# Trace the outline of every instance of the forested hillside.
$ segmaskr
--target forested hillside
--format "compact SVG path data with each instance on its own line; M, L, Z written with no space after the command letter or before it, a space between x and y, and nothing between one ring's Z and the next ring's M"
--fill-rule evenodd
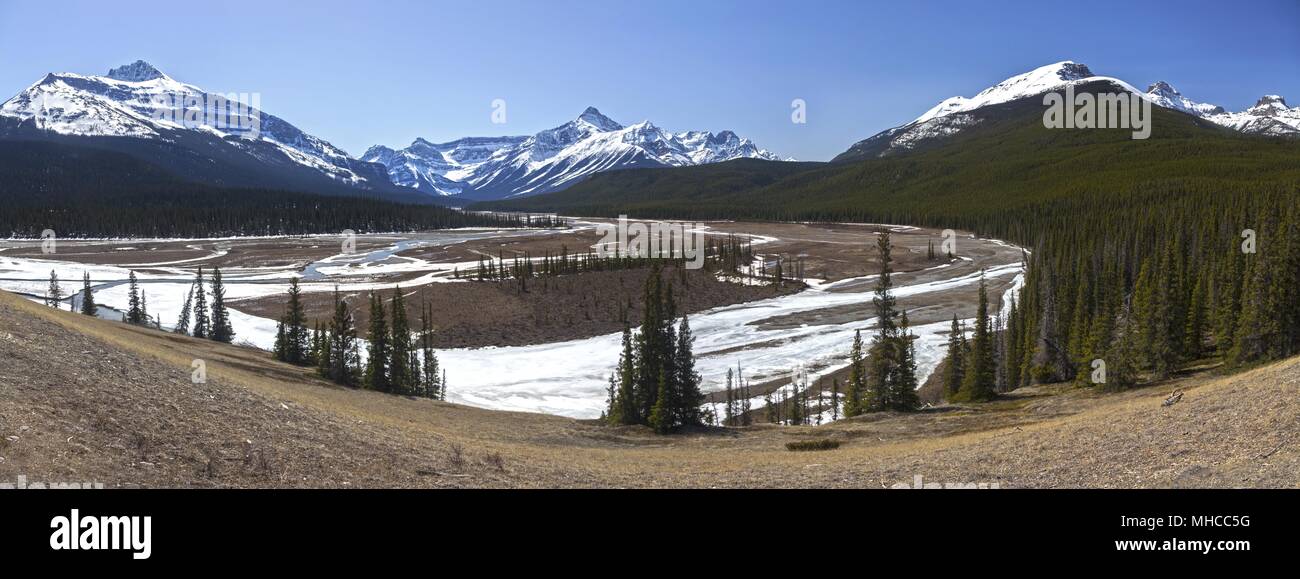
M212 186L185 181L160 168L123 153L45 142L0 140L0 237L39 237L43 230L52 229L61 237L208 237L242 235L279 235L338 232L348 228L358 232L414 230L472 226L510 227L519 225L513 218L465 213L437 206L404 204L366 197L327 196L287 191Z

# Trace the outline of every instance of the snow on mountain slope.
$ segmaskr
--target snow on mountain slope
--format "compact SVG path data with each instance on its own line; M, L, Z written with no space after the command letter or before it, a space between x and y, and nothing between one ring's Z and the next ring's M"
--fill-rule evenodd
M1149 86L1146 96L1152 103L1167 108L1180 111L1197 116L1203 117L1208 115L1224 113L1224 109L1216 105L1195 102L1185 97L1176 89L1165 81L1159 81Z
M1274 136L1293 136L1300 135L1300 106L1289 108L1283 97L1278 95L1265 95L1254 106L1242 112L1214 114L1204 117L1210 121L1247 133Z
M1146 95L1155 104L1197 116L1244 133L1274 136L1288 136L1300 134L1300 107L1289 108L1284 98L1278 95L1266 95L1260 98L1254 106L1241 112L1228 112L1221 106L1195 102L1185 97L1166 82L1162 81L1152 84Z
M696 165L745 158L780 160L777 156L730 131L716 134L704 131L668 132L647 121L624 127L590 106L578 117L560 126L525 137L468 138L437 145L418 138L408 149L396 150L381 146L372 147L361 159L385 164L394 183L441 195L465 195L472 198L489 199L538 194L558 190L596 173L623 168Z
M1068 86L1102 82L1109 83L1120 90L1136 94L1156 105L1187 113L1247 133L1273 135L1300 135L1300 108L1288 108L1281 97L1267 95L1253 107L1240 113L1228 113L1222 107L1193 101L1185 97L1166 81L1153 83L1145 93L1118 78L1094 75L1085 64L1063 61L1037 68L1026 73L1009 78L969 98L960 96L948 98L909 123L883 131L857 143L835 159L841 161L883 156L913 149L922 144L951 136L980 123L979 111L987 107L1063 90Z
M1132 92L1139 92L1133 87L1118 79L1094 75L1086 65L1067 61L1063 61L1034 69L1027 73L1012 77L982 91L972 98L957 96L945 100L916 119L912 123L923 123L929 120L948 115L970 111L990 105L1004 103L1056 90L1060 90L1071 84L1075 85L1100 81L1112 82Z
M370 148L361 157L364 161L380 163L387 168L391 180L396 184L417 189L433 195L450 196L458 195L466 191L467 185L459 180L471 174L474 169L488 160L498 151L516 146L528 137L475 138L471 137L440 144L433 143L421 138L415 140L407 149L397 150L377 145Z
M326 141L305 133L288 122L252 107L242 110L242 118L257 120L248 126L204 123L201 110L219 101L216 95L189 84L178 82L143 60L113 69L105 76L93 76L70 73L52 73L0 105L0 115L34 127L42 131L63 135L95 137L122 137L176 141L177 131L193 131L207 134L239 147L254 156L266 155L267 148L253 146L253 141L270 144L291 161L349 185L366 185L367 178L358 173L350 156ZM201 120L186 121L186 111ZM236 111L232 104L223 111Z
M973 97L956 96L948 98L907 124L884 131L857 143L835 160L846 160L887 155L909 150L927 142L948 137L979 123L980 119L972 113L988 106L1006 103L1056 90L1062 90L1069 85L1078 85L1096 82L1110 82L1127 91L1140 92L1120 79L1094 75L1086 65L1069 61L1063 61L1037 68L1026 73L1009 78L982 91Z

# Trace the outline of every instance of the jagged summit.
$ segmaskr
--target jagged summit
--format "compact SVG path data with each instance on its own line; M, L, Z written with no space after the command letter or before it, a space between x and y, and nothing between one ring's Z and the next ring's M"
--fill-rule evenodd
M143 82L167 77L164 74L151 64L143 60L138 60L133 63L110 69L106 76L112 79L127 82Z
M576 120L585 122L601 130L608 131L619 130L624 127L603 114L595 107L589 106L578 116Z
M1176 95L1181 96L1180 92L1167 82L1162 80L1148 86L1147 94L1159 94Z
M1147 91L1143 96L1153 104L1180 111L1197 116L1204 117L1225 113L1222 107L1211 104L1197 102L1187 98L1169 83L1165 81L1158 81L1149 86Z
M743 158L779 160L777 156L728 130L716 134L705 131L669 132L648 121L625 126L604 115L595 107L587 107L578 117L559 126L526 137L470 138L439 144L418 139L408 148L397 151L385 147L373 146L361 159L386 165L392 182L438 195L465 195L469 198L491 199L543 193L562 189L596 173L623 168L697 165Z
M1252 108L1258 108L1279 106L1282 108L1289 108L1284 97L1279 95L1265 95L1260 98Z

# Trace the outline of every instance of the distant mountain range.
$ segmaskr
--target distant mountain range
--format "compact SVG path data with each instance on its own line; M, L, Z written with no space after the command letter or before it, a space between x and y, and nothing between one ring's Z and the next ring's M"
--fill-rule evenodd
M420 139L403 150L374 146L360 160L280 118L251 107L248 112L260 120L257 131L179 119L221 96L169 77L145 61L136 61L100 76L53 72L0 105L0 139L34 139L88 145L132 154L189 180L223 186L266 187L338 194L361 194L417 202L493 199L557 191L596 173L623 168L696 165L740 158L777 159L775 155L728 131L669 133L645 121L625 128L591 107L573 121L528 137L466 138L439 145Z
M373 146L359 159L278 117L256 109L258 131L177 121L195 108L189 101L208 102L216 95L172 78L142 60L98 76L69 73L50 74L0 105L0 140L36 140L122 152L174 175L180 181L229 187L272 189L339 195L364 195L406 202L455 204L526 197L565 190L598 174L625 169L670 169L746 161L742 166L787 161L730 131L668 132L647 121L624 126L591 107L563 125L528 136L471 137L438 144L420 138L404 149ZM861 140L833 160L843 162L891 156L934 146L1008 116L1013 105L1037 99L1041 109L1041 94L1071 86L1132 92L1163 108L1191 115L1197 122L1261 136L1300 136L1300 107L1290 108L1281 96L1267 95L1251 108L1237 112L1186 98L1167 82L1155 82L1144 92L1117 78L1096 75L1085 65L1065 60L1005 80L971 97L947 98L913 121ZM737 177L736 184L746 180L736 168L709 173ZM808 167L808 163L775 170L782 175ZM158 95L169 95L176 100L159 102Z
M1064 61L1040 67L1026 73L1009 78L982 91L973 97L954 96L943 101L909 123L883 131L856 143L833 160L842 162L901 153L938 142L989 120L995 106L1060 90L1071 85L1110 85L1111 91L1135 93L1156 105L1182 112L1246 133L1273 136L1300 136L1300 107L1288 108L1283 97L1273 95L1262 97L1255 106L1241 112L1231 113L1219 106L1195 102L1183 96L1166 81L1155 82L1144 92L1117 78L1095 75L1086 65L1069 61Z
M394 183L434 194L472 199L497 199L539 194L562 189L596 173L628 168L692 166L744 158L778 160L777 156L730 131L716 134L704 131L668 132L647 121L628 126L617 123L592 106L574 119L559 126L530 136L474 137L437 144L419 138L406 149L397 150L375 145L362 156L363 160L385 164Z
M1178 197L1188 182L1210 189L1247 193L1262 183L1293 189L1300 146L1295 123L1296 109L1287 108L1280 97L1266 97L1245 112L1233 113L1183 97L1167 83L1156 83L1144 92L1119 79L1094 75L1085 65L1062 61L1006 80L972 97L955 97L940 102L915 120L859 142L831 163L783 163L748 158L703 166L627 170L598 175L565 190L534 197L481 202L468 208L603 216L630 215L643 218L744 219L902 223L961 228L977 228L976 214L1000 224L1019 223L1068 207L1086 205L1105 195L1129 196L1155 203ZM1076 94L1128 91L1150 101L1150 139L1134 140L1130 129L1052 130L1044 126L1044 94L1070 86Z

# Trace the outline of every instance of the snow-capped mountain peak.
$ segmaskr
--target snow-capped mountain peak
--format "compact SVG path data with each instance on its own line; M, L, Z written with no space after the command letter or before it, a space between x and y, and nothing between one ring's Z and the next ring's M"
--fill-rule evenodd
M1300 135L1300 107L1288 108L1281 96L1269 95L1261 98L1254 107L1239 113L1228 113L1223 107L1194 101L1184 96L1168 82L1161 81L1151 84L1145 92L1137 90L1134 86L1116 78L1096 75L1086 65L1072 61L1062 61L1036 68L1026 73L1014 76L981 91L973 97L954 96L944 100L911 122L879 133L856 143L835 159L843 161L880 156L913 149L923 143L944 139L981 123L985 116L976 112L990 106L1038 96L1048 92L1064 90L1067 86L1106 82L1120 90L1135 94L1156 105L1190 114L1246 133L1272 135Z
M1288 106L1284 97L1277 95L1265 95L1259 99L1255 105L1248 110L1257 114L1269 116L1275 115L1282 111L1288 110Z
M1265 95L1258 100L1255 105L1241 112L1229 112L1220 106L1193 101L1182 95L1168 83L1161 81L1151 85L1145 96L1155 104L1167 108L1184 112L1245 133L1275 136L1291 136L1300 135L1300 107L1290 109L1281 95Z
M1203 116L1223 113L1226 111L1221 107L1216 105L1192 101L1184 96L1168 82L1158 81L1150 85L1144 96L1154 104L1198 116Z
M525 137L469 138L438 145L419 138L408 148L396 151L386 147L372 147L361 159L385 164L394 183L441 195L464 195L470 198L497 198L544 193L561 189L597 173L624 168L698 165L740 158L780 159L728 130L717 134L705 131L668 132L648 121L625 126L604 115L594 107L588 107L575 118L559 126Z
M138 60L130 64L110 69L106 77L112 79L127 82L142 82L168 77L152 65L142 60Z
M614 131L622 129L623 126L604 115L596 108L589 106L578 116L576 120L590 125L601 131Z
M973 97L954 96L943 101L913 121L913 123L922 123L940 117L969 111L991 105L1008 102L1062 88L1068 85L1103 80L1115 82L1135 92L1132 87L1117 79L1095 76L1086 65L1070 61L1063 61L1039 67L1026 73L1011 77L983 90Z
M374 168L363 166L345 152L281 119L249 106L240 113L241 118L258 120L255 128L208 123L208 108L227 101L224 95L209 93L195 86L176 81L145 61L139 61L113 68L104 77L71 73L52 73L0 105L0 118L48 133L89 137L120 137L157 140L173 143L189 138L209 138L239 149L261 162L282 166L305 167L349 186L372 187L391 187L390 183L369 183L369 178L375 176ZM203 108L203 119L189 122L196 102Z
M1265 95L1258 100L1255 105L1241 112L1222 112L1204 116L1207 120L1247 133L1274 136L1300 136L1300 107L1289 108L1284 98L1279 95Z

